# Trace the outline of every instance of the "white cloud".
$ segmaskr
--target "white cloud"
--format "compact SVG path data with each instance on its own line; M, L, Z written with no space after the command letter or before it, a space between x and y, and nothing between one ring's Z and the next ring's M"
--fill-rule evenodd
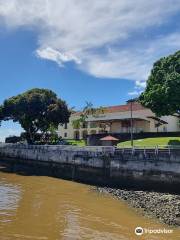
M141 93L140 92L135 90L136 91L128 92L129 97L130 96L137 96Z
M135 80L137 85L143 85L141 81L146 79L154 61L160 57L170 53L180 48L180 33L172 32L168 34L162 34L162 36L150 36L151 28L159 29L157 28L170 20L180 9L180 0L153 0L149 1L139 0L112 0L114 1L104 0L99 1L95 0L36 0L0 0L0 22L10 28L25 27L34 27L38 33L38 41L39 47L36 52L39 57L56 62L61 66L70 61L74 61L81 70L98 77L121 78Z
M145 82L147 79L153 64L156 60L175 51L180 48L180 33L173 33L165 36L158 37L152 41L146 42L142 42L140 48L138 44L138 46L129 46L126 48L120 49L122 48L117 48L110 51L105 55L99 55L101 56L96 55L90 56L90 59L93 59L93 61L87 61L87 65L83 66L87 71L94 75L98 77L102 77L131 79L136 81L136 85L140 87L140 85L144 88L146 83Z
M63 63L70 62L68 61L73 61L77 63L78 64L82 63L81 62L81 61L70 53L66 53L66 54L60 52L49 47L42 49L38 49L36 52L39 57L45 59L51 60L56 62L61 66L63 66Z
M146 81L136 81L135 84L136 84L136 88L145 88L146 86Z

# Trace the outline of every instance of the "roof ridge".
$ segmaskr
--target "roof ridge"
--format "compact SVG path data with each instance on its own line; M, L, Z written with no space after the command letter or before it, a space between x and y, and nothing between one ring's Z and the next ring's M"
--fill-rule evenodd
M124 104L122 105L115 105L103 107L105 110L105 112L116 112L120 111L122 112L129 111L130 109L130 104ZM146 108L142 106L142 104L138 102L134 102L132 105L133 112L134 111L141 110L146 109ZM73 114L74 115L78 115L82 113L82 111L78 111Z

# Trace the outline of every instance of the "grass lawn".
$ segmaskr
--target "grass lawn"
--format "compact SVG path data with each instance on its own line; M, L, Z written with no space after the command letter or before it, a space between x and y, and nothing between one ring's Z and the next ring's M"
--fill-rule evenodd
M134 140L134 146L145 147L157 146L157 145L161 146L160 145L168 146L166 145L180 145L180 137L159 137L155 138L148 138L136 140ZM126 142L122 142L118 144L118 147L129 147L131 146L131 142L129 141L124 141Z
M80 146L81 147L86 145L85 141L83 140L66 140L67 142L73 145Z

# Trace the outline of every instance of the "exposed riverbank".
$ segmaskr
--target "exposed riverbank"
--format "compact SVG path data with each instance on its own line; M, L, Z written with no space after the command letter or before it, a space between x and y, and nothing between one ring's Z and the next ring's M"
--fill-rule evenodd
M145 215L150 217L154 217L158 218L159 221L165 223L169 225L178 226L179 228L180 224L180 195L171 194L165 193L154 192L142 191L136 191L116 189L105 187L93 187L93 189L103 194L110 194L114 197L118 199L127 201L128 204L133 207L140 211Z

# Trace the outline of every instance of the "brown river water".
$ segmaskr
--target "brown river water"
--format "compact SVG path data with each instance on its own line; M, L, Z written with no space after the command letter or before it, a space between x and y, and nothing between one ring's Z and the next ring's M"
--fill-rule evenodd
M43 176L24 176L11 173L0 172L0 240L82 240L132 240L136 239L161 240L176 240L180 239L180 229L170 227L159 223L154 219L149 219L131 208L124 202L114 199L110 196L99 194L90 190L90 186L69 181ZM138 226L153 229L172 229L174 233L166 234L144 234L141 236L135 236L134 229Z

